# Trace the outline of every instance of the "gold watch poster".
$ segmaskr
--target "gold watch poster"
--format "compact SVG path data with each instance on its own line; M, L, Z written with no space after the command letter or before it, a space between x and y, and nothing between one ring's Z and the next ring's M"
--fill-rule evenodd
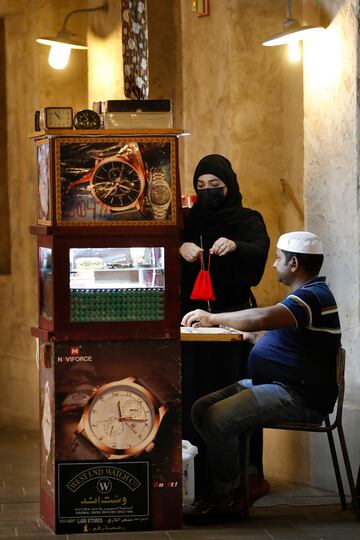
M136 225L176 224L176 142L173 137L99 138L56 138L55 145L56 194L56 223L61 226L110 226L127 224Z
M41 424L43 428L41 451L41 518L59 534L122 531L175 529L181 527L182 511L182 494L180 354L179 342L171 340L152 340L148 341L117 341L53 342L53 359L41 367Z

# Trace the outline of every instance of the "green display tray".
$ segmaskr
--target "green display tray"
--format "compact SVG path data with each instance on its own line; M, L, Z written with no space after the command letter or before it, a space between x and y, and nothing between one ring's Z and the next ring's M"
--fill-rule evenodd
M122 289L72 289L70 294L71 300L71 322L93 322L116 321L139 321L164 320L164 303L165 293L163 288L124 288Z

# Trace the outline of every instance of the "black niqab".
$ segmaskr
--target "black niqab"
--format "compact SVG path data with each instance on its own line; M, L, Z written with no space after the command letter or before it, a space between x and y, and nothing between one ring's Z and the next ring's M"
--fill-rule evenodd
M252 211L242 207L242 199L236 174L233 170L230 161L226 158L218 154L212 154L206 156L200 160L194 172L193 183L196 194L198 191L197 185L199 177L205 174L212 174L224 182L227 188L226 196L220 206L215 209L201 207L199 204L195 203L191 209L189 215L190 220L200 235L204 231L212 238L214 234L218 237L222 236L229 225L235 225L241 222Z

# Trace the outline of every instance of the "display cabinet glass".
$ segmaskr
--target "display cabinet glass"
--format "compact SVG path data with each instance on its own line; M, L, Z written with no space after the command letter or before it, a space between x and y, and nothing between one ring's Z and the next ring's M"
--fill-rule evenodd
M52 249L47 247L39 247L39 278L40 316L50 321L53 319L53 274L52 269L53 265L52 254Z
M107 248L74 248L69 250L69 254L71 311L70 318L71 322L100 321L151 321L164 319L165 284L164 247L128 247L114 248Z
M121 339L179 339L179 254L174 235L141 235L128 237L113 235L79 235L75 236L39 235L38 240L39 312L39 332L44 331L54 333L56 339ZM50 339L46 334L43 339Z
M179 199L178 160L177 153L179 130L170 130L165 134L155 130L149 135L117 135L98 130L96 136L79 136L76 131L65 130L61 136L60 132L55 136L48 131L36 138L38 193L38 224L62 229L70 227L116 227L131 226L176 227L180 225L179 210Z

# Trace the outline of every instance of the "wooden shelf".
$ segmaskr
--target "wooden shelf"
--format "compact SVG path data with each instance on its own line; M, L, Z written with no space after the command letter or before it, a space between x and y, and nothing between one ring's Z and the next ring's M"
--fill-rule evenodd
M188 135L189 131L177 128L130 128L126 129L121 129L117 130L111 129L86 130L66 129L49 129L30 133L29 138L40 138L44 136L65 136L69 137L88 136L104 137L121 136L137 136L142 135L167 136L172 135L177 136Z

